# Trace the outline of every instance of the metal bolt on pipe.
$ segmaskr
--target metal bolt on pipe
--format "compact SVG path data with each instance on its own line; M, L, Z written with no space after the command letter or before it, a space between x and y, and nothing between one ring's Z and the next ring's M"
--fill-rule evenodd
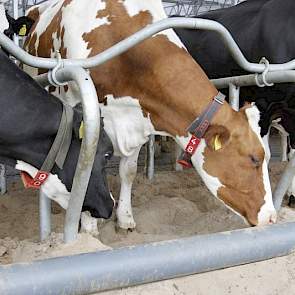
M0 295L47 295L52 294L75 295L89 294L100 291L130 286L204 272L259 261L289 254L295 247L295 223L288 223L256 228L251 228L207 235L201 235L178 240L159 242L104 251L50 259L36 262L10 265L0 267Z
M100 114L97 93L90 75L84 69L77 67L66 67L56 71L56 79L60 82L75 81L80 91L83 110L84 132L84 136L82 140L81 148L72 186L71 196L66 213L64 232L64 239L66 243L75 240L77 236L80 216L92 169L96 152L100 129ZM35 81L44 87L50 84L46 73L35 78Z

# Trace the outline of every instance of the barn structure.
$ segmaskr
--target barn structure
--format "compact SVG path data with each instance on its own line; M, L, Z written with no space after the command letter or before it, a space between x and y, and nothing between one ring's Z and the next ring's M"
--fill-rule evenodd
M45 294L87 294L117 288L130 286L188 275L267 259L288 254L295 249L295 228L294 223L284 223L259 229L251 228L213 234L193 236L188 238L109 250L88 254L62 257L26 264L19 264L7 266L0 266L0 294ZM162 22L159 26L153 25L137 35L138 39L131 45L125 40L116 54L124 51L123 47L133 46L140 40L170 27L176 26L176 22L182 22L183 26L194 28L217 30L223 37L223 41L232 52L236 59L248 69L250 74L246 76L212 80L217 88L229 87L232 107L237 107L239 98L239 87L256 83L265 83L267 77L268 83L295 82L292 68L282 64L279 71L268 72L264 64L250 63L238 49L235 41L224 27L214 23L210 23L205 20L198 22L182 18L177 20L169 19ZM184 16L188 17L213 9L230 7L240 2L236 0L216 0L212 1L200 0L168 0L164 2L167 14ZM282 199L295 173L295 159L292 158L277 185L274 195L276 210L281 207ZM72 200L66 213L65 232L65 242L70 242L76 238L75 226L79 221L79 209ZM46 196L40 195L41 221L41 237L46 239L50 232L50 224L51 204L45 201ZM16 17L22 14L30 6L44 2L36 0L25 0L21 1L6 1L6 8ZM57 70L57 77L63 77L62 81L76 80L82 89L90 91L77 74L63 69L56 68L57 60L48 60L48 66ZM9 43L6 49L12 53L18 59L22 61L22 51ZM74 191L77 203L82 202L88 185ZM26 63L37 66L43 63L32 57L26 57ZM51 79L42 77L37 81L44 86L48 86ZM5 169L0 165L1 178L0 185L5 186L4 175ZM87 147L81 151L82 157L95 152ZM90 177L80 176L76 181L80 183L87 183ZM86 72L82 69L80 73L86 81L90 78ZM88 116L86 110L92 108L84 101L84 115ZM0 38L0 44L4 47L7 40ZM157 203L161 210L165 210L163 206ZM177 212L173 218L177 220ZM180 294L176 286L176 294ZM20 43L16 37L15 43ZM92 166L84 168L91 170ZM148 217L153 220L153 214ZM151 189L147 184L146 190ZM99 56L95 62L99 63ZM189 209L186 214L191 215ZM284 76L284 71L289 73ZM266 65L271 67L275 65Z

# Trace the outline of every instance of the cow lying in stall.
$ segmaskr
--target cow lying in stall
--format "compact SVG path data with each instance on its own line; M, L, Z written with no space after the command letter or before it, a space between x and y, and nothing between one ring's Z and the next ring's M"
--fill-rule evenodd
M252 62L259 62L262 57L266 57L270 63L285 63L295 58L295 48L293 34L282 34L286 29L286 23L291 28L295 22L292 12L295 8L295 2L292 0L285 0L283 4L275 0L261 0L259 1L246 1L230 8L212 11L201 15L200 17L216 21L224 25L230 32L244 54ZM295 88L294 83L285 83L283 84L276 84L271 87L260 88L256 86L244 87L241 88L241 98L240 102L242 106L245 101L254 101L261 112L261 116L259 124L261 127L261 137L265 136L267 140L272 123L282 134L284 143L285 143L286 133L289 137L288 143L293 155L295 147ZM184 29L175 29L176 33L184 44L191 55L201 66L211 79L247 74L235 62L217 34L213 32ZM288 191L289 195L295 194L295 177ZM286 161L286 156L287 148L283 148L283 155L282 159Z
M55 97L49 94L43 89L29 76L21 70L0 50L0 84L1 88L0 95L0 162L26 173L24 178L30 186L34 186L31 180L40 181L36 177L52 145L58 130L63 111L63 104ZM108 188L105 169L107 159L112 155L113 151L111 142L104 130L102 121L99 143L92 172L83 207L83 211L89 211L92 217L99 218L109 218L113 212L114 202ZM73 179L81 144L79 137L79 129L82 119L82 111L78 106L74 108L73 129L69 131L72 137L68 152L62 170L55 164L48 177L41 187L42 191L50 198L58 203L65 209L67 208ZM82 218L82 229L92 228L87 213ZM43 177L41 172L40 179Z
M201 69L186 51L173 30L168 30L152 37L126 52L98 67L89 70L96 86L99 97L106 130L112 141L114 149L114 154L121 157L119 172L121 180L121 188L117 211L118 226L127 229L135 227L131 204L131 188L137 169L137 160L140 149L147 141L150 134L170 135L184 149L193 138L186 128L206 109L218 92ZM234 111L225 102L213 118L211 124L191 158L192 163L214 196L252 225L261 225L276 222L276 213L273 206L264 148L259 134L260 130L258 126L259 112L255 106L245 108L239 112ZM97 54L150 24L166 17L161 1L97 0L53 0L32 8L27 15L36 20L24 48L30 53L37 56L53 57L57 49L64 58L86 58ZM74 84L67 89L59 88L59 93L72 104L77 102L72 100L75 91Z

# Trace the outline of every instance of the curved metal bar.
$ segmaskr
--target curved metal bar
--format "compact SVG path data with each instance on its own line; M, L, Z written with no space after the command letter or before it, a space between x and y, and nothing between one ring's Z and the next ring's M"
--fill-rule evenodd
M56 79L62 83L70 80L76 82L80 90L83 109L84 132L84 136L82 141L80 153L76 169L71 192L71 196L66 213L64 233L64 239L66 243L75 240L77 236L79 221L83 203L87 189L97 148L100 129L100 122L99 118L100 114L98 100L95 87L91 78L87 71L78 67L66 67L56 71ZM44 74L35 79L39 84L45 87L49 84L48 75Z
M249 62L245 57L227 29L224 26L217 22L210 20L198 18L170 18L168 19L161 20L146 27L108 49L98 55L85 59L67 59L63 60L65 66L79 66L85 68L89 68L97 66L111 59L116 56L125 52L139 43L159 32L171 28L184 28L214 31L219 34L223 42L230 52L235 61L239 64L240 67L249 72L253 72L262 73L265 69L265 65ZM24 63L34 67L51 69L55 67L57 62L54 58L48 58L34 57L18 47L8 38L4 34L0 33L0 45L18 59ZM295 69L295 58L294 60L281 64L269 64L269 71L278 71Z
M0 295L21 295L25 294L36 295L46 295L53 294L74 295L90 294L100 291L130 286L204 272L272 258L289 254L295 248L295 223L288 223L262 227L245 229L213 234L195 236L183 239L159 242L110 250L50 259L28 263L0 266Z

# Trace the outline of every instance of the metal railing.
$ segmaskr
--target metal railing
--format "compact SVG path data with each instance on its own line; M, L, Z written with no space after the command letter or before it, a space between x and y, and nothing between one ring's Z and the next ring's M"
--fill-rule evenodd
M241 264L257 261L287 254L294 249L295 243L294 222L283 225L275 225L257 229L247 229L225 233L181 239L173 242L169 241L153 244L77 256L58 258L22 265L6 266L0 267L0 294L24 294L27 287L31 294L85 294L91 292L149 282ZM57 71L57 80L63 81L76 79L79 85L78 72L67 67L78 66L87 68L97 66L124 52L138 43L163 30L174 27L180 27L209 30L218 32L222 40L240 66L247 71L261 73L266 69L264 65L249 62L244 56L228 31L217 22L200 19L174 18L160 21L145 28L96 56L82 60L63 60L65 68ZM19 48L5 36L0 33L0 45L23 62L32 66L44 68L54 68L58 62L54 59L48 59L33 57ZM269 66L269 71L283 71L295 69L295 60L282 64L274 64ZM75 174L74 184L80 173L86 174L82 158L85 151L81 151L78 166L79 171ZM80 203L75 210L76 214L84 197L84 189L76 188L76 198ZM83 143L81 149L86 148L91 131L86 128L86 139ZM289 181L289 177L293 176L294 165L286 170L289 174L282 177ZM85 102L83 110L86 117L88 116L88 106ZM95 92L91 96L94 105L97 98ZM265 76L269 79L277 73L269 73ZM284 75L279 74L278 80L285 80ZM246 83L247 78L239 80L241 84ZM97 127L96 132L92 140L97 140ZM72 230L77 233L75 225ZM281 192L286 188L284 183ZM71 233L69 240L74 237ZM72 224L78 220L71 220ZM88 164L87 169L92 165Z

